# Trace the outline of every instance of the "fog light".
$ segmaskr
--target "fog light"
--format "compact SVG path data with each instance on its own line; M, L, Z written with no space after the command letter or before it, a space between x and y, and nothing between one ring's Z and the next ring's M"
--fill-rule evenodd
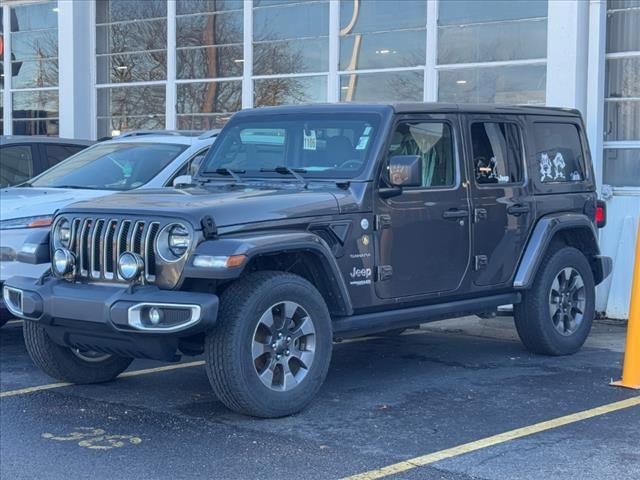
M161 310L155 307L153 307L149 310L148 314L149 322L153 325L159 325L162 320L163 315Z
M75 258L72 252L63 248L59 248L54 251L52 266L53 266L54 273L58 276L62 277L72 273L75 267Z
M120 256L118 262L118 269L121 277L127 281L131 281L137 278L144 270L144 261L140 255L130 252L123 252Z

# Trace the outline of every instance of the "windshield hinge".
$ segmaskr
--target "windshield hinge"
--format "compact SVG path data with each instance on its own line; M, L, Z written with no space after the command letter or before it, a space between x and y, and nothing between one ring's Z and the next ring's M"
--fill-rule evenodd
M380 215L376 215L375 220L375 230L381 230L386 229L391 227L392 222L391 220L391 216L386 214L382 214Z
M208 240L217 238L217 227L213 218L207 215L201 219L201 224L203 231L204 238Z
M391 278L393 274L393 269L391 265L381 265L376 267L376 280L379 281L383 281L387 280Z

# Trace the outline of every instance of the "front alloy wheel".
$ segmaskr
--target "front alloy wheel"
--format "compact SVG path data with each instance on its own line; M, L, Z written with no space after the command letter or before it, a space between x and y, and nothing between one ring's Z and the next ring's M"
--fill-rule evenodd
M322 385L330 363L332 347L332 332L330 315L322 295L308 280L290 273L271 271L259 271L247 275L229 285L221 295L217 326L206 336L205 345L206 370L213 389L220 400L229 408L237 412L258 417L274 418L297 413L310 403Z
M274 305L265 311L261 317L254 332L252 344L252 352L255 371L264 385L275 391L288 391L296 387L306 376L314 360L315 354L315 341L316 331L312 320L306 310L296 302L286 301Z

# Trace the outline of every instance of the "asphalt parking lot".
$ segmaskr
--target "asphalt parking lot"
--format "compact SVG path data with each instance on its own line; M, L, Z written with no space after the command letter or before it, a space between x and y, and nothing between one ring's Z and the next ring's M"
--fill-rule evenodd
M199 359L187 359L185 366L135 361L129 371L134 373L106 385L60 386L33 367L23 346L20 322L13 322L0 330L0 477L4 479L42 478L143 479L178 478L263 479L339 479L359 474L361 478L418 479L636 479L640 477L640 398L637 391L609 387L607 382L620 375L625 329L620 325L598 322L584 350L572 357L554 358L531 355L517 341L510 317L482 320L472 317L431 324L398 337L376 337L335 344L333 363L321 394L308 410L296 416L277 420L257 420L230 413L214 397Z

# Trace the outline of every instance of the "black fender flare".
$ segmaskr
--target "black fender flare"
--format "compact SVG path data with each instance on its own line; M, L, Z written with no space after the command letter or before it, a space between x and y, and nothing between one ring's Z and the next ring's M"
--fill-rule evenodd
M577 213L559 213L545 216L540 219L535 226L529 238L525 251L521 258L514 280L513 286L517 289L528 289L533 282L541 262L552 240L557 233L565 230L578 229L586 231L589 238L585 239L595 246L595 251L588 254L587 256L593 270L596 284L600 283L611 272L611 259L600 255L597 230L594 224L586 215Z
M335 300L339 304L341 315L353 315L353 306L345 282L330 248L324 240L314 233L285 231L283 232L271 232L255 233L224 237L205 241L198 245L185 266L183 278L194 278L228 280L240 277L251 260L263 255L303 252L313 253L320 261ZM244 255L248 258L240 268L220 269L194 266L193 262L196 255L221 256Z

